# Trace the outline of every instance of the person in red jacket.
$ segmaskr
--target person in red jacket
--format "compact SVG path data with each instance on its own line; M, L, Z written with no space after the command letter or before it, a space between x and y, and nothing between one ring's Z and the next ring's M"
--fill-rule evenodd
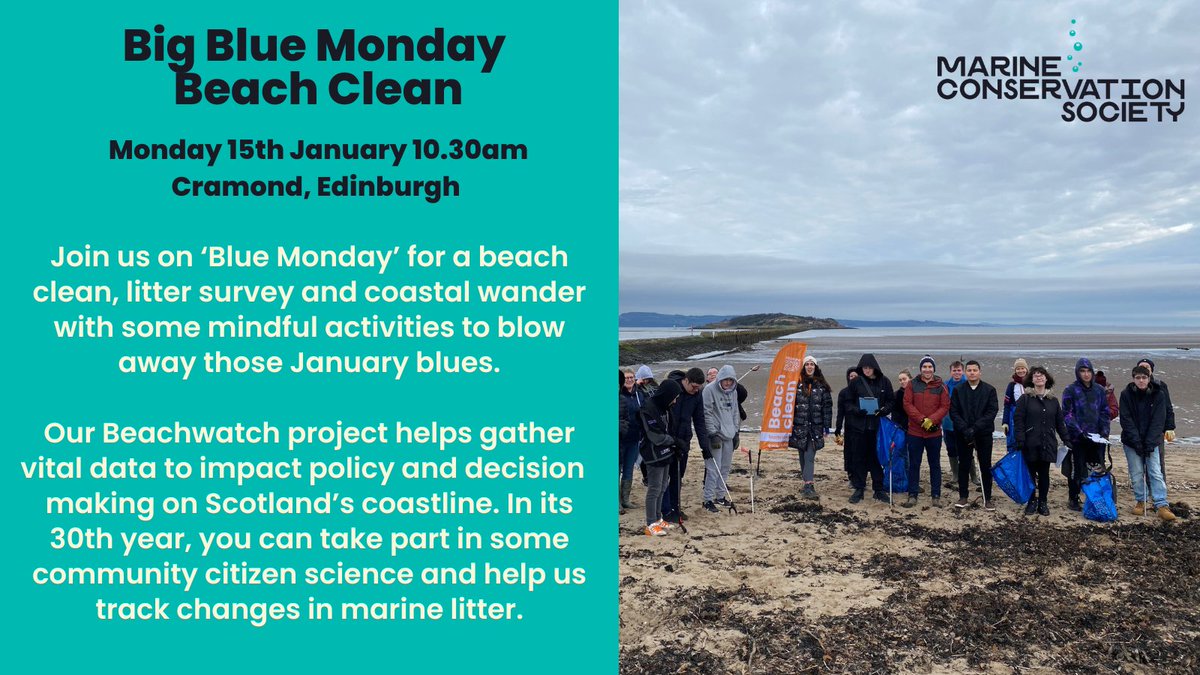
M1110 419L1119 419L1119 403L1117 399L1113 385L1109 384L1103 370L1097 370L1095 374L1095 382L1105 388Z
M906 444L908 451L908 498L902 506L910 508L917 504L922 452L926 454L929 460L932 506L941 508L940 492L942 483L940 460L942 433L941 422L949 412L950 404L948 391L944 382L935 374L936 365L932 357L925 355L920 362L920 376L911 382L902 400L909 419Z

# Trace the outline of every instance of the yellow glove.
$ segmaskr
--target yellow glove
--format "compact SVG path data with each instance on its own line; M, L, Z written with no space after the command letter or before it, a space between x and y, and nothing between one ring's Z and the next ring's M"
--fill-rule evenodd
M1176 437L1175 430L1167 430L1165 433L1165 437L1167 442L1174 442Z
M836 444L840 446L843 445L843 437L841 434L837 434L836 436L835 434L835 440Z
M924 418L921 424L921 426L924 430L929 431L935 426L933 422L929 418Z

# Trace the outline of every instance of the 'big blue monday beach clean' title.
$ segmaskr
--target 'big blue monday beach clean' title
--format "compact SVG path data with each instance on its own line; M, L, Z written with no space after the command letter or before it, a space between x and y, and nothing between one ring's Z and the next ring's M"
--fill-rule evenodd
M329 101L341 105L461 105L463 96L461 80L453 77L381 77L372 70L336 73L328 78L324 88L298 70L291 70L285 78L206 78L193 71L197 63L197 35L168 35L163 25L155 25L152 30L130 29L124 30L124 59L128 62L167 62L175 80L175 103L181 105L233 103L239 105L317 105L323 88ZM441 26L422 36L359 34L353 29L317 29L315 35L315 57L317 62L408 62L477 64L482 74L491 74L505 41L505 35L448 35ZM308 43L299 35L252 35L246 28L205 30L202 51L207 63L238 62L299 62L310 54Z

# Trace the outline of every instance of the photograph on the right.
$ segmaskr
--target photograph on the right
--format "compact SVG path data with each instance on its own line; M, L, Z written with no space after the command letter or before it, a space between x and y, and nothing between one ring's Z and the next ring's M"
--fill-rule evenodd
M1200 7L1181 2L1005 3L712 1L620 3L620 260L618 490L621 673L962 673L1195 673L1200 664L1200 381L1200 138L1186 87L1200 76L1200 49L1192 35Z

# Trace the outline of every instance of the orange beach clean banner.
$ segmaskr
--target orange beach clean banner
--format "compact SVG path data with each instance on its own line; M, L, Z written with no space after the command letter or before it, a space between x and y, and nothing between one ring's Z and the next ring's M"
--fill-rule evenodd
M787 447L792 425L797 383L801 376L803 361L807 344L799 342L790 342L780 349L773 362L769 376L759 441L759 450L773 450Z

